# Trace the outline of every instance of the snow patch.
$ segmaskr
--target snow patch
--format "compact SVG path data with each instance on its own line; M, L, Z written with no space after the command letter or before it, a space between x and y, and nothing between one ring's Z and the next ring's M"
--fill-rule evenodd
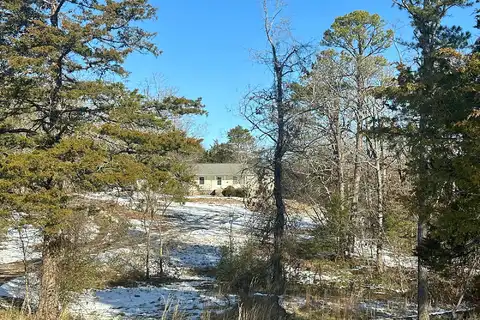
M0 264L3 264L23 261L24 257L22 249L22 240L25 247L26 260L37 259L41 257L40 251L36 250L35 246L41 243L41 236L39 230L30 225L26 225L19 228L11 228L7 230L6 236L4 241L0 242Z

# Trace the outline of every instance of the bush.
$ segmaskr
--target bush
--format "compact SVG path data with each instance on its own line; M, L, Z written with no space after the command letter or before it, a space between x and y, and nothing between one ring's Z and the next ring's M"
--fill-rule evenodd
M227 186L222 192L223 196L228 197L246 197L247 194L246 189L242 188L235 188L232 186Z
M227 186L222 192L223 196L228 197L234 196L233 195L235 191L235 188L232 186Z
M221 258L218 267L217 274L217 278L222 284L225 290L241 294L248 294L248 292L260 291L266 288L268 279L268 261L261 259L262 255L257 252L259 245L250 240L238 253L231 252L233 251L226 247L222 248Z

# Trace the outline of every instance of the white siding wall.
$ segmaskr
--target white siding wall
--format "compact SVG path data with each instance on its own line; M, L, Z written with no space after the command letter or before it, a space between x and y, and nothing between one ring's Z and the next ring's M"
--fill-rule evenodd
M229 186L232 186L236 188L245 187L251 187L255 180L255 176L236 176L238 180L234 182L234 176L223 176L221 175L217 176L207 175L203 176L198 174L195 181L201 191L212 191L216 189L223 189ZM221 185L217 185L217 177L221 177ZM204 177L204 185L200 184L200 177Z

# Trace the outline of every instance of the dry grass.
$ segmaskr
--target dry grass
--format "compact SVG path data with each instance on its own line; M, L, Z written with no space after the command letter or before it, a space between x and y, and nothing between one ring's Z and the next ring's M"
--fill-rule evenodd
M26 315L16 310L13 309L9 310L0 310L0 320L34 320L34 316L28 315Z
M242 204L243 206L243 199L239 198L214 196L206 196L204 197L187 197L187 202L200 203L217 205L226 204Z
M290 199L286 199L285 202L287 209L289 212L293 212L301 216L310 216L315 214L313 209L311 205L294 200Z
M225 311L226 312L220 313L204 312L201 317L201 320L280 320L287 319L287 314L279 314L278 310L271 306L267 306L263 304L253 304L255 305L247 306L241 305Z
M33 315L29 315L24 313L17 309L9 309L5 310L0 310L0 320L41 320ZM76 320L76 318L71 316L67 313L63 313L59 318L59 320Z

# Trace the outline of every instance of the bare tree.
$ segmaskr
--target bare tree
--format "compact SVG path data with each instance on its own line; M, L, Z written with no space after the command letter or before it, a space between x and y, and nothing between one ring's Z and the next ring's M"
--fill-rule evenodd
M299 132L296 121L300 114L291 98L291 91L290 84L299 74L308 58L305 54L306 46L291 40L287 21L279 17L284 6L279 0L272 4L265 0L263 4L264 20L264 31L268 46L268 51L258 55L259 60L271 69L273 80L272 87L263 90L253 91L248 95L242 107L242 113L254 129L260 132L260 140L264 141L267 148L262 163L266 164L273 176L273 185L272 200L274 207L274 214L269 232L273 233L273 251L271 257L272 272L271 277L271 292L277 295L283 294L285 289L284 256L284 237L287 219L287 211L285 206L284 177L285 156L293 150L295 139Z
M347 105L348 98L344 84L348 69L343 60L332 50L326 50L317 54L317 58L311 69L301 83L296 92L296 98L306 105L304 109L308 111L308 122L302 125L303 131L310 131L301 137L305 139L303 152L298 154L296 160L299 164L297 170L301 170L304 177L299 184L303 184L305 186L301 192L306 196L308 203L312 204L317 214L316 220L323 225L328 224L331 217L325 214L325 209L329 203L338 202L338 219L346 209L348 184L347 156L349 152L348 139L348 132L351 120L348 114ZM348 250L343 226L335 234L335 241L338 245L337 252L341 256Z
M141 186L135 196L138 199L133 199L138 201L137 206L142 213L142 224L145 234L145 278L150 280L151 276L152 263L155 259L158 263L158 276L164 276L165 268L165 260L164 249L167 235L163 227L165 223L165 213L174 201L174 197L166 193L163 187L153 190L146 185ZM152 237L154 231L159 237L158 251L155 253Z
M385 22L376 14L372 15L365 11L355 11L349 14L337 18L329 30L325 31L323 42L324 44L337 49L341 51L342 59L346 60L350 66L350 71L345 83L349 87L351 94L349 103L354 119L355 151L354 155L353 184L351 190L350 218L352 222L358 219L359 212L360 185L362 174L362 168L364 149L364 134L367 117L366 110L371 99L368 91L377 81L378 73L386 64L385 58L379 56L392 44L393 30L385 30ZM349 253L353 253L355 246L355 235L351 232L349 236Z

